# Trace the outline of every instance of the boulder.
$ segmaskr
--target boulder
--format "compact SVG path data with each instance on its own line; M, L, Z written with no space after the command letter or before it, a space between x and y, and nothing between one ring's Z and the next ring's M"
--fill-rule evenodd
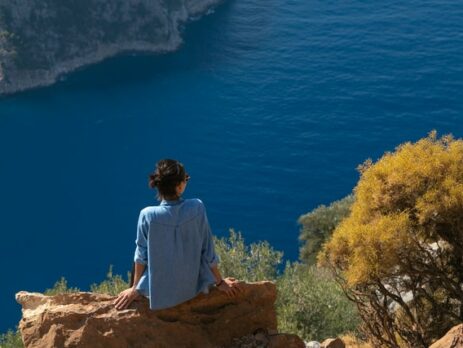
M86 292L70 293L48 296L38 293L20 292L16 294L16 301L22 305L22 317L19 328L26 348L56 347L105 348L148 347L152 348L191 347L211 348L232 346L233 339L261 332L276 332L277 321L274 306L276 298L276 288L274 283L267 281L243 284L243 291L235 297L230 297L214 288L207 295L201 294L190 300L171 308L153 311L149 309L148 299L142 297L136 300L126 310L117 310L114 305L115 296ZM286 345L285 348L300 347L300 345ZM293 337L290 342L296 341Z
M431 345L430 348L463 348L463 324L459 324L448 331L446 335L445 335L440 339Z
M328 339L327 339L321 343L321 348L345 348L345 343L339 338L330 338Z

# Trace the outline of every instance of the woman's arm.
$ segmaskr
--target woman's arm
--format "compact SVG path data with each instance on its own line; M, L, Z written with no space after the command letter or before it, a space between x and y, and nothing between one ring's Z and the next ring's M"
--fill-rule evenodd
M120 293L114 303L117 309L124 309L128 307L133 300L139 296L139 294L136 288L142 276L148 261L147 248L149 224L146 219L142 210L140 213L137 226L137 233L136 246L134 258L134 271L132 276L133 280L131 283L129 288Z
M212 272L214 275L216 282L214 283L219 284L221 282L222 278L219 270L217 264L215 264L210 267L210 268Z
M134 289L136 289L137 285L145 270L146 266L145 264L142 264L135 262L134 279L133 283L131 287Z
M137 298L140 294L138 292L136 288L141 277L145 269L146 265L135 262L134 265L134 281L131 287L121 292L118 296L114 303L117 309L124 309L128 307L133 300Z

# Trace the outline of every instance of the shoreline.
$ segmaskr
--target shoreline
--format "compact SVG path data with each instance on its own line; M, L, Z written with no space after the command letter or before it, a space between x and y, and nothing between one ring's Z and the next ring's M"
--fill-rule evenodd
M160 54L167 54L175 51L182 45L181 39L179 42L169 45L162 45L151 47L147 45L136 46L130 45L123 47L106 49L89 56L77 58L74 60L57 65L54 69L44 71L44 75L32 79L27 76L23 78L19 77L19 82L15 84L13 83L6 85L0 85L0 98L11 96L23 92L41 88L51 86L58 82L65 76L81 69L97 64L101 63L108 59L127 54L147 54L151 55Z
M23 92L44 87L50 86L58 82L65 76L80 69L103 62L108 59L126 54L148 54L150 55L171 53L179 49L183 42L182 36L184 28L190 22L196 21L207 15L212 14L217 6L221 4L223 0L206 0L199 4L196 3L193 8L185 8L181 11L177 12L171 19L173 24L169 29L167 40L153 43L143 40L130 40L107 44L102 44L97 41L88 43L96 45L96 49L89 53L63 61L58 61L47 69L22 69L17 69L13 62L0 62L0 99ZM11 70L5 67L11 67Z

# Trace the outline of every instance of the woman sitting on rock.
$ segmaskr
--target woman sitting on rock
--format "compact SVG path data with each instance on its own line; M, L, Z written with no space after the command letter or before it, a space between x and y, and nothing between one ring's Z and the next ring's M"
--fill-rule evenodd
M214 285L229 296L235 296L240 289L240 285L235 278L222 278L217 267L219 261L214 249L213 240L204 205L200 199L185 199L181 197L190 178L180 162L170 159L165 159L158 162L155 170L149 177L149 187L157 188L160 205L147 207L141 210L138 221L136 244L134 259L133 282L130 288L123 291L119 294L115 302L116 309L126 309L132 301L141 295L149 298L151 310L167 308L191 299L200 293L208 294L210 286Z

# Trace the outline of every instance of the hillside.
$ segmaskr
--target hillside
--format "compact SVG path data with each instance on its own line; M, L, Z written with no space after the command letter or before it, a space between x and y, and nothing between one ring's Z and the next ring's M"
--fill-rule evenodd
M59 76L82 66L100 61L108 57L124 52L165 52L175 50L181 43L180 28L188 19L202 15L216 5L220 0L100 0L0 0L0 94L6 94L54 83Z

